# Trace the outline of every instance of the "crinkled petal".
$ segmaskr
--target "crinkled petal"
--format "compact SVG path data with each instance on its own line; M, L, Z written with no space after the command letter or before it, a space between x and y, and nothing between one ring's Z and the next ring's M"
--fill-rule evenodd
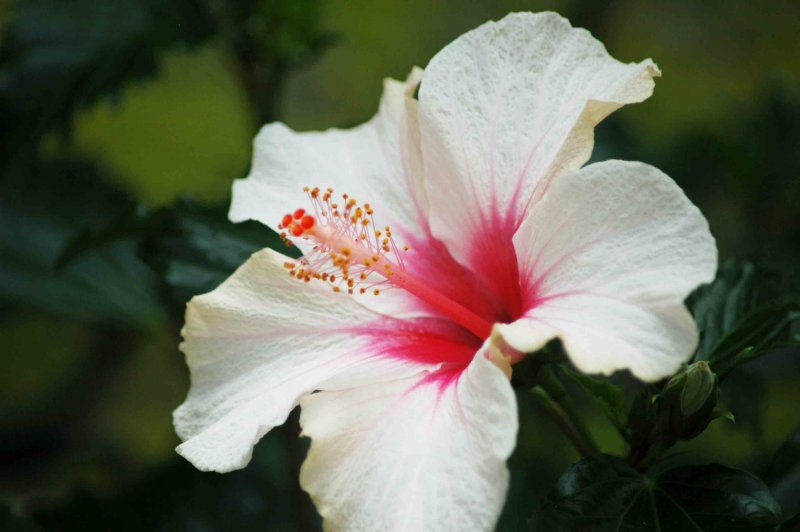
M553 337L560 337L574 365L585 372L609 374L626 367L642 380L651 381L668 376L690 357L697 343L697 329L683 301L696 287L713 279L717 264L717 250L704 217L670 178L657 169L641 163L610 161L587 166L577 172L559 177L542 200L536 204L512 240L520 261L520 283L523 294L524 316L514 323L495 327L509 345L523 352L533 351Z
M265 125L255 139L252 168L248 178L234 182L229 216L232 221L257 220L275 229L285 213L300 207L308 208L308 199L302 188L306 186L334 189L336 194L346 193L363 202L371 202L381 223L398 224L410 228L418 227L426 206L419 173L419 142L416 121L416 101L411 97L422 75L421 69L414 69L405 83L386 79L379 112L369 122L351 129L332 129L322 132L295 132L282 123Z
M603 118L624 104L642 101L651 95L658 69L649 59L637 64L624 64L612 58L601 44L585 30L572 28L567 20L553 13L518 13L483 25L459 37L435 56L426 69L419 89L419 122L425 174L424 181L431 207L430 223L433 234L447 245L454 257L488 279L502 283L502 277L513 265L510 240L531 202L540 196L557 173L578 168L589 159L593 145L593 128ZM509 298L514 288L499 284L493 290Z
M191 373L191 388L185 401L174 413L175 428L183 441L177 451L200 469L224 472L244 467L249 461L254 444L271 428L283 423L302 395L318 389L335 389L407 376L437 367L443 362L465 364L476 348L466 333L451 325L433 320L399 322L373 313L346 295L334 293L320 283L305 284L289 276L283 266L287 258L269 249L255 254L223 284L211 293L196 297L188 304L182 344Z
M350 390L317 393L304 398L301 403L301 423L304 434L312 439L310 451L301 471L301 484L310 494L323 518L325 530L371 531L376 530L408 531L431 530L493 530L503 505L509 477L505 462L513 450L517 431L517 412L515 398L509 382L501 370L480 354L463 373L440 373Z
M378 113L369 122L351 129L332 129L322 132L295 132L282 123L274 123L263 127L255 140L252 168L248 177L234 182L229 218L233 221L256 220L276 230L283 215L297 208L309 208L309 202L303 187L333 188L336 195L346 193L362 202L370 203L375 211L375 221L381 228L388 224L399 238L400 245L411 243L406 236L413 235L415 247L412 253L425 252L421 248L437 245L427 235L427 200L422 183L421 158L417 120L417 101L412 97L422 76L422 69L414 68L405 82L386 79ZM401 317L425 316L434 313L415 297L403 291L386 292L381 298L372 298L371 291L365 298L356 294L356 299L369 308L390 316ZM298 244L302 250L308 251L301 239Z

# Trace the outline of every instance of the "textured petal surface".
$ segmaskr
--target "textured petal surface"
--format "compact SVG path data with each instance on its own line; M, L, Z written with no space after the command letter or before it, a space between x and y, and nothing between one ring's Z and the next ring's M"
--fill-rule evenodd
M257 220L277 231L277 225L284 214L300 207L309 208L309 201L302 189L306 186L332 187L336 194L346 193L374 207L377 226L390 225L402 244L414 244L411 256L420 253L427 255L427 248L436 246L427 229L427 201L422 183L421 158L417 120L417 101L412 97L422 76L422 69L414 68L404 83L390 79L385 80L379 111L369 122L351 129L332 129L322 132L295 132L282 123L270 124L262 128L254 143L253 163L249 177L234 182L230 215L231 221ZM355 296L357 300L372 310L394 317L411 317L435 314L415 297L402 291L390 291L379 298ZM449 258L446 252L432 259L438 262ZM297 244L305 251L304 241ZM491 305L484 300L484 308Z
M639 378L650 381L670 375L690 356L697 343L697 330L684 301L694 288L713 279L717 264L716 246L704 217L670 178L651 166L640 163L610 161L587 166L577 172L559 177L542 200L534 206L512 241L520 260L520 284L522 288L524 316L514 324L496 326L508 344L526 353L536 349L549 339L560 336L574 364L584 372L609 374L617 369L629 369Z
M421 70L414 69L405 83L387 79L378 114L371 121L352 129L332 129L322 132L294 132L281 122L264 126L254 141L253 163L249 177L234 182L230 218L234 222L254 219L276 229L282 215L299 207L308 208L308 198L303 192L303 186L332 187L337 194L345 193L372 204L380 221L410 228L418 227L425 200L419 175L419 142L416 123L416 100L411 98L421 76Z
M651 95L658 69L649 59L638 64L624 64L611 58L603 46L585 30L572 28L567 20L553 13L510 15L498 22L489 22L455 40L433 58L424 74L419 93L419 119L426 188L431 207L430 222L433 234L447 245L454 257L487 279L496 279L498 284L491 288L508 300L508 307L514 307L512 288L501 280L514 264L509 242L531 201L543 193L551 179L561 171L577 169L589 159L593 144L593 128L600 120L624 104L642 101Z
M312 438L311 449L301 472L301 486L310 493L323 517L326 530L351 530L355 531L492 530L501 511L508 483L508 473L505 462L514 447L517 429L516 401L509 382L500 369L480 354L463 373L423 378L413 378L351 390L318 393L305 397L301 403L301 423L304 434Z
M222 285L211 293L196 297L188 304L182 344L191 372L191 388L185 402L173 413L176 430L184 442L177 451L202 470L227 471L243 467L249 461L253 445L271 428L282 423L303 394L319 389L334 389L411 375L447 362L465 365L477 347L460 330L434 320L397 322L371 312L346 295L333 293L319 283L304 284L288 276L282 265L286 258L270 249L254 255Z

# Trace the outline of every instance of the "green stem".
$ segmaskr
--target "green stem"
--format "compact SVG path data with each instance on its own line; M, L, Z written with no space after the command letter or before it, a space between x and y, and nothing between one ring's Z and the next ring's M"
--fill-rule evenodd
M560 402L555 399L543 386L540 385L533 388L532 393L539 400L567 438L583 458L584 457L598 453L598 448L589 434L583 426L579 424L574 416L570 416L565 410Z
M557 376L557 365L548 365L543 367L539 374L538 383L559 406L579 434L580 439L584 442L584 447L592 450L587 454L595 454L600 451L590 432L584 424L566 390Z

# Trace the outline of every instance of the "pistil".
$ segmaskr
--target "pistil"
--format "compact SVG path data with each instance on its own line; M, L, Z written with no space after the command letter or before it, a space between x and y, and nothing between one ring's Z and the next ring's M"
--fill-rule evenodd
M316 280L329 283L335 292L346 290L350 294L365 294L369 291L376 296L380 294L382 288L399 288L407 291L470 331L482 340L491 336L492 324L469 309L433 288L429 284L406 271L402 255L408 248L400 248L394 242L390 227L376 228L370 204L359 206L354 199L345 194L341 205L332 201L332 190L321 191L316 188L307 190L315 213L311 215L302 208L284 216L279 226L283 231L280 236L289 244L291 236L312 242L314 247L296 263L286 262L290 275L305 282ZM373 274L377 274L381 279L375 283Z

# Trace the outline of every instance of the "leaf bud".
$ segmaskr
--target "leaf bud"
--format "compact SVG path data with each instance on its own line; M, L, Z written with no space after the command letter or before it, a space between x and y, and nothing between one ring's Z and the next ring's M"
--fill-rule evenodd
M718 401L718 379L709 366L706 361L699 361L685 367L668 381L661 395L666 403L666 414L668 418L669 431L676 439L690 439L702 432L715 417L714 411Z

